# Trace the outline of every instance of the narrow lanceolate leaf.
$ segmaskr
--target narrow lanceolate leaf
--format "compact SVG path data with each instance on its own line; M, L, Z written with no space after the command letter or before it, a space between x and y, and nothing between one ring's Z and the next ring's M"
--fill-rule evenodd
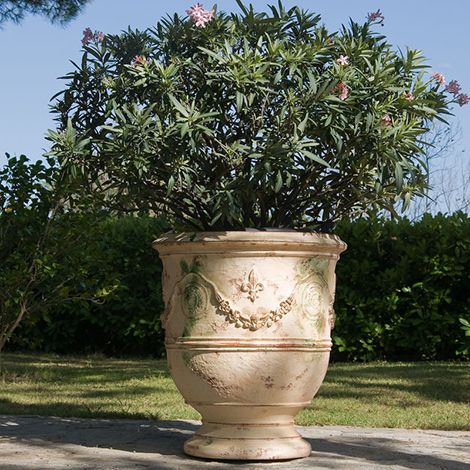
M280 82L282 78L282 70L279 70L275 75L273 81L274 84L276 84Z
M170 194L175 184L175 179L173 175L171 175L168 181L167 190L167 195Z
M310 159L319 163L329 168L331 168L331 165L322 158L315 154L311 152L306 150L302 150L302 153Z
M274 188L274 192L277 193L279 192L282 186L283 182L282 176L279 170L277 173L275 186Z
M304 132L306 124L307 124L309 116L308 112L307 112L304 119L299 123L298 128L302 133Z
M211 57L215 59L219 62L225 62L225 59L219 54L206 48L199 46L198 49L204 52Z
M395 173L396 185L399 190L401 190L403 186L403 170L401 165L398 161L395 166Z
M179 101L171 94L168 95L175 108L185 117L188 117L189 115L189 110Z
M242 110L244 101L245 100L245 96L241 93L237 91L236 94L236 106L237 112L240 112Z

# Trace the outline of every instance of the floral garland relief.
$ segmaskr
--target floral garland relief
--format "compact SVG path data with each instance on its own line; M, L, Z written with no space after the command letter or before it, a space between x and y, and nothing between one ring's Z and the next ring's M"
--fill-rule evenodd
M261 316L254 314L247 315L242 313L225 298L215 283L196 270L185 270L185 274L175 287L169 307L162 317L162 322L165 327L172 310L170 306L176 304L174 297L178 296L181 300L182 309L188 323L183 331L189 332L194 324L203 316L213 297L215 301L217 313L224 316L227 321L236 327L256 331L264 327L268 328L280 320L291 311L296 301L300 303L303 315L309 320L317 323L321 322L319 311L321 303L321 292L326 285L323 275L316 270L304 273L298 280L289 296L282 300L276 308ZM240 291L246 294L247 298L253 303L258 299L259 295L265 288L264 283L260 280L255 268L251 268L244 281L239 286ZM330 299L329 308L331 312L333 299Z

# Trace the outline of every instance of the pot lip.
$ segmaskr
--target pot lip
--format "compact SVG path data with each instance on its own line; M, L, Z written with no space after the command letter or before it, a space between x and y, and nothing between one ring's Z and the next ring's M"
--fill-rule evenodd
M306 231L298 231L291 229L273 229L267 230L248 229L241 231L231 231L171 232L166 233L153 242L152 246L161 254L165 254L183 249L190 250L205 248L209 252L221 246L236 249L258 250L258 249L298 251L320 250L334 254L338 254L346 250L347 245L335 234Z

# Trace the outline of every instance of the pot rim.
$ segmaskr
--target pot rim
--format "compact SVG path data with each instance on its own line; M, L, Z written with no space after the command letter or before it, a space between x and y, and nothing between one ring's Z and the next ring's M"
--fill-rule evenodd
M275 229L271 230L222 231L180 232L168 232L153 242L152 247L162 255L176 253L180 254L187 253L211 253L223 251L293 251L312 252L337 255L346 250L347 246L337 235L327 233L311 232L303 232L292 230L283 230Z

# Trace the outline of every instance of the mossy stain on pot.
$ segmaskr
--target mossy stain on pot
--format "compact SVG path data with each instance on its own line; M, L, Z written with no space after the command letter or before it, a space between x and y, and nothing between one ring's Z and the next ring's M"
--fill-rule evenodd
M200 282L196 275L189 274L185 284L181 288L181 294L180 299L186 318L184 329L182 336L190 336L194 327L200 318L205 315L207 307L209 303L210 295L207 291L206 287Z
M189 367L191 362L192 356L193 355L189 352L183 352L182 355L182 360L185 366L188 367Z
M196 273L194 274L200 273L201 269L201 263L198 257L194 257L191 262L191 264L186 260L185 259L181 259L180 263L180 267L183 274L185 274Z
M301 279L311 275L318 275L323 278L327 272L328 268L328 259L323 258L316 256L303 260L297 265L297 277Z

